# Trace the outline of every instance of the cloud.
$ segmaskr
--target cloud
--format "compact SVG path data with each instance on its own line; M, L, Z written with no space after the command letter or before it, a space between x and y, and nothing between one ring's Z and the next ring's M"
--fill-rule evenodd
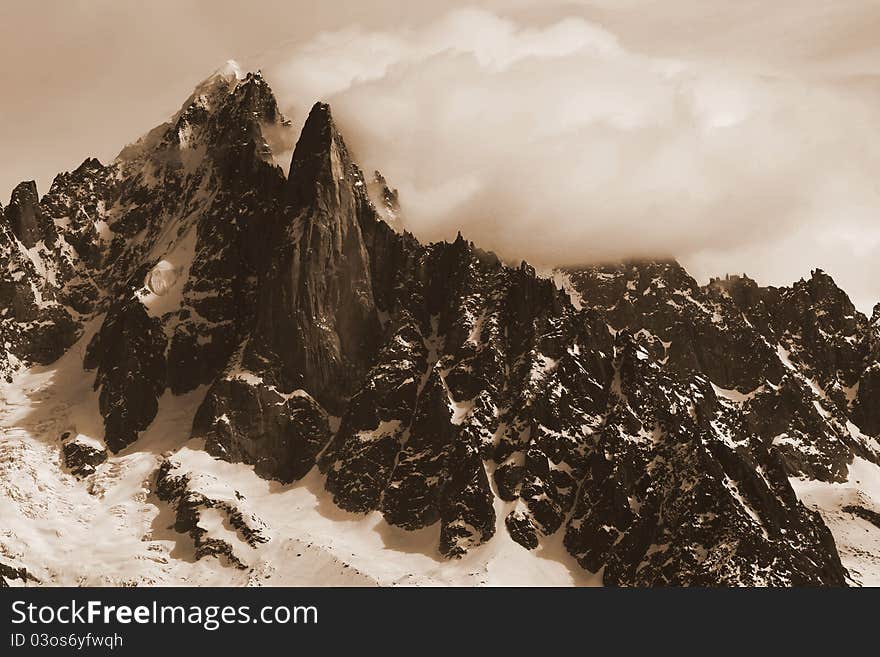
M876 284L880 269L866 245L877 244L880 113L857 89L836 81L820 81L696 59L667 59L638 53L623 45L615 34L580 17L561 17L538 26L521 24L483 9L460 9L423 26L368 30L356 27L322 33L282 54L264 69L291 117L298 122L315 99L327 99L364 169L379 168L399 190L409 226L421 239L452 238L457 231L512 260L523 258L542 264L574 264L636 256L679 256L701 276L744 270L778 283L795 279L817 265L841 277L863 307L880 296Z

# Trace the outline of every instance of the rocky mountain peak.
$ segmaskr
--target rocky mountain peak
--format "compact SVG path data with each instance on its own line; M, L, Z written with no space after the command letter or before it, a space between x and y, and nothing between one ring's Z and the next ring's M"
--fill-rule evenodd
M328 153L333 140L339 136L332 115L331 107L328 103L317 101L312 107L301 130L300 137L298 141L296 153L298 153L301 159L310 154ZM295 156L294 161L298 160Z
M245 75L242 70L240 65L234 58L226 61L224 65L220 67L213 73L212 77L217 77L225 79L230 82L243 79Z
M382 173L376 170L367 186L369 196L381 218L399 233L404 229L401 213L398 190L391 187Z
M216 70L209 76L195 86L192 93L182 106L182 111L194 103L200 102L204 103L219 93L230 93L245 76L237 62L231 60Z
M379 326L373 295L370 261L362 233L364 227L376 222L375 210L368 197L361 172L351 159L344 141L335 125L328 104L316 103L306 120L294 151L287 183L288 209L276 217L270 242L257 316L258 341L277 356L281 365L281 378L286 389L306 387L323 403L338 407L341 393L349 389L343 370L363 371L368 363L368 352L375 347Z
M167 123L158 126L121 151L116 163L126 168L133 174L146 167L152 169L149 178L162 177L169 166L190 175L204 163L219 164L229 176L244 168L253 169L253 159L274 164L272 153L265 132L287 123L280 112L273 92L260 73L242 74L238 69L232 71L225 67L199 84L189 97Z
M80 174L84 175L93 172L101 170L104 166L97 158L91 157L87 157L74 171L75 174Z
M316 204L321 208L331 212L343 202L341 197L342 189L361 195L365 195L363 176L351 160L346 145L335 124L329 104L318 102L312 108L305 122L295 148L288 175L288 192L292 205L299 207Z
M19 184L13 189L10 202L4 212L5 218L11 228L13 233L27 249L34 247L39 240L44 240L48 243L54 242L55 236L54 228L45 216L40 207L39 198L35 181L26 181Z
M232 93L241 112L250 112L252 117L264 122L274 123L280 117L274 93L260 72L248 72L244 78L237 83Z
M757 282L752 279L745 274L728 274L723 278L711 278L706 289L711 293L729 297L737 306L745 309L753 307L762 300L762 295Z
M815 304L834 305L841 316L853 315L855 308L848 296L843 290L839 288L833 278L821 269L813 269L810 277L805 283L805 288ZM796 283L795 290L799 287Z

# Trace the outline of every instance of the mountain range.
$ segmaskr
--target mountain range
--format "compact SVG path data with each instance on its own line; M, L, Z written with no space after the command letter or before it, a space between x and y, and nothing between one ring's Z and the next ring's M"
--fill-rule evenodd
M276 142L293 131L263 76L226 68L199 85L171 120L152 130L106 165L92 158L57 178L41 198L33 181L19 184L0 213L0 395L0 584L304 583L393 584L448 583L763 586L880 584L880 303L868 319L823 270L786 287L763 287L743 274L698 283L674 260L652 260L542 270L506 262L460 235L452 242L423 243L407 230L396 192L379 172L363 175L325 103L313 105L285 173Z

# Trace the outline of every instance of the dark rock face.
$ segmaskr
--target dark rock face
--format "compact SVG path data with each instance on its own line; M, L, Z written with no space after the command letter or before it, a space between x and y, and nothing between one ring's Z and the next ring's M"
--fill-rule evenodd
M880 365L880 306L880 302L874 307L866 341L866 348L867 354L865 360L866 365L859 378L856 395L853 405L853 420L867 435L874 436L880 435Z
M59 175L42 201L28 184L17 189L0 225L0 336L8 345L2 372L56 358L79 337L88 319L98 324L83 365L94 372L110 451L132 445L155 418L160 397L206 389L191 431L214 457L252 465L259 475L287 483L301 479L317 464L336 505L354 513L381 512L388 523L410 530L440 524L439 553L457 558L501 531L528 550L557 534L578 562L614 585L843 585L846 576L827 526L798 500L788 477L843 481L855 456L880 463L874 440L880 432L880 305L869 322L823 271L784 288L763 287L742 275L699 284L675 261L633 262L566 270L566 293L526 264L511 267L464 239L425 245L400 229L398 195L378 172L365 180L325 104L314 105L299 137L287 177L275 163L265 137L288 126L260 74L243 77L215 76L203 83L170 121L127 148L108 166L89 158L74 172ZM198 520L205 508L219 509L252 547L266 539L261 523L235 494L222 500L167 460L157 473L156 494L175 506L177 530L192 537L199 556L219 556L241 566L233 545L209 538ZM69 466L86 475L102 455L72 446Z
M875 436L880 434L880 368L875 366L864 371L859 381L857 397L853 409L853 419L857 425L863 428L866 434Z
M56 237L54 226L42 211L39 202L35 181L27 181L19 184L13 191L9 206L5 210L5 218L17 239L28 249L35 247L40 240L44 240L48 243L53 243Z
M294 481L303 477L313 466L317 455L330 438L326 414L316 402L305 393L283 394L276 389L261 382L255 383L239 378L226 378L220 380L211 387L194 420L192 435L206 440L205 449L212 455L234 462L242 462L254 465L258 474L285 482Z
M27 585L28 582L33 582L39 584L39 580L28 572L26 568L22 567L16 567L0 562L0 588L5 588L10 587L9 580L18 580L22 582L22 585Z
M821 404L813 404L813 394L808 385L792 375L785 375L778 388L759 392L745 404L746 419L750 426L765 442L776 446L788 472L794 475L807 474L810 478L828 481L844 481L854 453L862 453L858 443L853 443L848 433Z
M63 437L62 452L65 465L75 476L82 478L94 473L96 467L107 460L107 451L78 437L71 437L67 433Z
M257 264L263 260L269 219L277 213L284 175L274 164L262 135L263 126L280 126L283 121L270 89L258 74L240 80L214 76L200 86L173 121L124 150L112 168L117 175L106 186L107 201L94 202L88 195L80 209L112 207L106 218L108 236L100 237L88 262L99 263L93 278L103 287L117 290L101 329L90 344L85 361L86 369L98 369L95 386L101 389L101 411L105 418L108 447L115 451L133 442L155 417L159 398L168 387L176 395L216 381L252 325L256 309ZM69 208L81 188L76 177L84 167L104 182L104 171L96 161L88 162L52 187L67 190L50 194L56 207Z
M572 283L584 296L597 293L608 310L612 326L632 330L635 336L652 338L661 345L647 348L649 353L679 373L703 373L728 396L739 397L750 429L778 447L791 475L806 475L830 481L843 481L853 454L877 460L864 438L876 434L868 421L860 438L857 429L866 419L858 401L859 378L869 380L876 355L872 355L870 325L828 275L816 269L809 281L801 281L788 288L762 288L746 277L737 276L713 280L702 289L675 263L633 263L618 267L614 266L571 272ZM846 423L851 420L857 424L851 429Z
M435 368L428 377L420 396L417 410L410 427L408 439L398 455L398 459L382 499L382 511L388 523L408 529L418 529L441 521L440 551L447 556L461 556L471 545L478 545L492 537L495 530L495 515L487 476L476 444L461 439L458 426L452 423L447 394L439 371Z
M844 584L845 573L832 546L833 540L819 517L799 503L785 476L784 466L772 446L768 451L759 438L742 430L742 418L733 406L716 397L706 377L684 379L662 369L626 331L617 338L618 363L609 416L589 460L589 468L566 531L565 544L584 566L594 571L605 565L605 583L621 585L690 585L729 584L764 585Z
M785 371L775 351L750 324L736 305L725 302L724 282L714 281L703 291L677 262L650 262L611 266L571 272L572 284L590 305L597 304L608 315L610 324L617 329L626 328L635 333L644 330L663 343L663 356L668 358L667 365L682 371L703 371L720 387L747 392L753 390L766 380L776 383Z
M109 449L115 452L134 442L140 432L146 429L155 417L158 410L158 399L165 390L165 358L166 338L159 320L150 317L135 295L121 298L111 309L100 330L89 343L84 362L84 369L97 369L94 387L100 389L99 404L105 424L105 441Z
M429 376L419 402L419 407L413 422L408 440L398 456L398 461L384 495L382 509L384 516L389 523L408 529L417 529L436 523L440 518L439 502L447 473L447 462L457 441L457 430L450 420L444 387L439 373L435 370Z
M280 359L280 384L285 391L303 388L313 391L315 397L333 411L341 410L344 399L353 392L352 384L365 374L378 344L380 326L372 294L369 260L361 234L361 216L374 215L360 170L350 160L345 144L335 127L328 106L318 103L311 111L294 152L286 192L290 202L289 208L273 226L267 265L261 275L254 342L264 345Z
M864 507L853 505L849 505L842 508L842 511L852 514L866 520L880 529L880 514L870 509Z

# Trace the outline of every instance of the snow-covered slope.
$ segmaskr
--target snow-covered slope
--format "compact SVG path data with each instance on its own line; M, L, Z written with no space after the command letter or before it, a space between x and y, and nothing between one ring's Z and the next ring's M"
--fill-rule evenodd
M809 507L818 511L833 534L843 564L848 570L853 581L864 586L880 587L880 481L877 465L857 457L850 466L846 481L838 483L792 478L791 483L801 500Z

